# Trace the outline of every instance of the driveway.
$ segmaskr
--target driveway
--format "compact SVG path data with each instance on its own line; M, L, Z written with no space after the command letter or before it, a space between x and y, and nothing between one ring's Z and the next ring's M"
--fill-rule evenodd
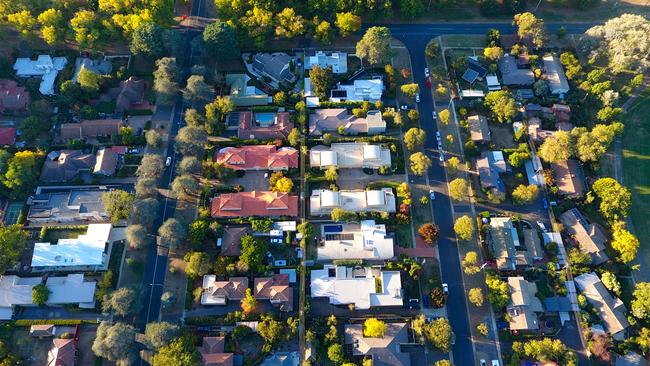
M263 176L268 173L269 177L271 173L266 171L246 171L243 177L239 178L239 177L234 178L228 181L229 184L240 184L244 187L244 191L264 191L269 190L269 184L268 177L266 178Z

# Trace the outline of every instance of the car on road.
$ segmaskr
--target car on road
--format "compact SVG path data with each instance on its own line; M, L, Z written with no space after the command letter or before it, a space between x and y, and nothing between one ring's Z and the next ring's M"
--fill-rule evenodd
M430 76L430 72L428 67L427 66L424 70L425 77L428 78Z
M536 223L539 227L544 233L547 233L548 231L546 227L543 222L539 221L536 222Z
M427 79L426 84L427 88L430 89L431 89L432 85L431 80L429 79Z
M500 366L499 361L497 360L492 360L492 366Z
M172 159L170 155L169 157L166 158L165 165L167 167L169 167L171 164Z
M271 238L270 240L271 244L282 244L283 242L284 241L280 238Z
M301 259L303 257L303 253L302 248L296 248L296 257L297 259Z
M439 141L441 141L441 135L439 131L436 131L436 139Z
M437 120L437 114L435 110L432 111L432 116L434 120ZM439 132L436 133L439 134Z
M420 101L420 97L418 93L417 95L416 93L415 98L416 103L419 103Z
M139 154L140 152L140 150L136 148L131 148L133 149L128 149L128 151L127 152L131 154Z
M429 195L431 200L435 200L435 192L433 190L429 190Z
M439 158L440 161L443 162L445 161L445 158L444 153L441 152Z
M438 146L438 150L442 151L443 150L442 143L439 139L437 142Z
M406 111L410 108L409 107L408 105L401 105L400 108L401 110Z
M487 366L486 360L482 359L480 361L480 366Z
M546 198L542 198L542 202L544 209L548 209L549 203L548 205L548 200Z
M446 294L450 293L449 292L449 288L447 283L443 283L442 286L443 292Z

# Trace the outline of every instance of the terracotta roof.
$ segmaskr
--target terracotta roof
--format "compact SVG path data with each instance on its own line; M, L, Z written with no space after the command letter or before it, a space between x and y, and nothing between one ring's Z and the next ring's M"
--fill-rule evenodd
M558 123L569 123L571 118L571 110L569 106L564 104L553 104L551 108L554 115L555 115L557 124Z
M65 140L94 138L102 136L108 136L117 135L122 124L122 121L118 119L105 119L101 120L85 120L79 123L66 123L61 125L61 138Z
M230 300L240 300L244 298L248 287L248 278L242 277L232 277L227 281L216 281L212 283L209 290L212 296L223 297Z
M73 339L53 339L53 348L49 351L48 356L48 365L59 366L74 366L75 360L76 346Z
M244 139L286 139L290 132L293 126L290 119L290 114L287 112L280 112L276 113L276 123L273 124L267 127L256 125L253 121L253 112L247 111L243 111L241 112L237 112L239 116L239 126L238 137Z
M12 145L15 141L16 132L16 128L14 127L0 127L0 145Z
M279 305L281 311L289 311L293 310L293 293L292 289L289 285L289 274L277 274L272 277L256 278L254 282L254 297L263 300L270 300L272 304Z
M290 195L286 193L282 193L266 191L254 191L225 194L212 198L211 209L212 217L236 217L269 216L274 217L281 216L290 216L294 217L298 215L298 197L294 195Z
M232 366L234 361L233 353L224 353L225 337L204 337L202 346L198 348L198 350L201 356L201 366Z
M552 163L551 165L559 195L572 196L583 196L585 189L582 179L582 175L578 161L571 159Z
M227 256L239 256L241 253L240 246L242 237L249 234L252 228L249 227L224 227L224 234L222 239L221 254Z
M19 86L15 81L6 79L0 79L0 112L6 110L10 111L25 110L30 101L30 95L24 87Z
M216 155L215 161L223 164L230 168L238 170L264 170L269 169L273 170L294 168L298 168L298 152L295 148L289 147L283 147L279 149L273 145L247 145L240 147L227 147L219 150Z

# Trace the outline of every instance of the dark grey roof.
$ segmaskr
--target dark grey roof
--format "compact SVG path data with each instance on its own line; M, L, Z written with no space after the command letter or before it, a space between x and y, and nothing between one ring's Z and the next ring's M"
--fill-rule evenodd
M552 312L572 312L573 310L570 301L568 297L560 296L555 296L553 297L545 298L543 302L544 307L545 311Z

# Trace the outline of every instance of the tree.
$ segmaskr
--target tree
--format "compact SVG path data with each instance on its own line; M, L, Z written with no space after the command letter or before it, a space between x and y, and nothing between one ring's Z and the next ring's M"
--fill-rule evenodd
M616 276L616 275L611 272L607 271L604 271L601 276L601 280L606 288L613 292L616 296L620 296L621 294L621 289L622 291L621 285Z
M650 52L650 40L643 35L650 33L650 22L643 16L631 14L624 14L620 16L609 20L603 25L593 27L586 31L586 35L591 39L598 41L599 45L598 49L600 54L608 56L609 62L609 69L615 73L617 73L627 70L642 70L646 68L650 65L650 60L646 57Z
M145 138L148 145L153 148L157 148L161 146L162 144L162 137L156 130L153 129L149 130L145 133Z
M377 319L378 318L369 318L364 321L363 329L363 333L365 337L382 338L387 328L385 322Z
M450 117L450 112L448 109L444 109L438 114L438 118L442 124L446 125L449 123Z
M145 22L135 29L131 38L130 48L131 52L137 55L143 55L143 56L156 58L162 54L163 50L162 32L163 30L160 26L152 22Z
M497 312L504 308L510 299L510 293L508 285L505 281L501 280L498 276L494 275L488 275L485 279L488 290L488 300Z
M439 360L435 362L434 366L453 366L453 365L450 360L442 359L444 360Z
M302 136L301 136L300 132L297 128L293 128L290 132L287 138L290 145L296 147L299 143Z
M176 151L183 155L202 156L204 150L207 143L207 134L204 128L186 126L180 129L176 137L176 143L175 147Z
M413 127L405 132L404 136L404 142L408 150L414 150L419 148L423 146L426 139L426 132L421 129Z
M325 170L324 174L324 178L329 181L331 182L335 182L338 178L338 174L336 166L330 166Z
M275 345L285 338L287 334L287 330L284 323L279 321L274 320L271 316L267 315L262 315L261 320L258 325L258 333L265 340L264 351L266 352L270 351Z
M353 222L358 220L358 216L355 212L347 211L341 208L338 207L333 209L330 215L332 220L332 221L339 222Z
M188 234L188 239L192 248L201 248L211 233L210 232L208 221L203 219L197 219L189 225Z
M429 342L435 347L444 352L449 352L451 348L451 344L453 336L453 332L451 326L446 318L439 318L432 321L426 328L424 336L428 342Z
M426 57L431 61L429 62L435 62L441 54L440 50L440 46L438 42L437 41L433 41L426 45L425 52Z
M484 49L484 57L493 62L495 62L503 56L504 52L502 48L497 46L489 46Z
M641 349L644 355L650 352L650 329L645 327L644 327L639 330L638 335L638 336L633 338L634 343Z
M145 228L141 225L130 225L126 228L125 233L126 239L130 246L134 248L139 249L146 247L150 243L149 234Z
M141 308L142 305L139 291L131 287L120 287L104 298L102 305L102 309L104 313L108 313L112 311L119 316L124 316L137 313Z
M257 306L257 301L255 297L254 297L250 288L248 288L247 287L245 296L241 301L241 307L244 314L248 315L255 311L255 310Z
M205 104L213 98L213 91L211 87L205 82L204 76L200 75L192 75L188 78L186 86L183 90L183 95L185 99L190 102L195 102L201 104Z
M339 30L342 37L347 37L352 33L358 31L361 27L361 17L358 16L350 12L342 12L336 14L336 19L335 24Z
M135 174L140 178L158 179L162 173L164 169L164 164L161 156L157 154L144 154L140 164L137 169Z
M4 274L8 270L13 267L16 261L20 258L20 254L25 245L28 235L19 225L13 225L9 226L0 226L0 250L2 254L0 257L0 274Z
M65 35L65 30L63 22L63 15L61 10L51 8L42 12L38 17L38 21L41 25L41 33L46 43L51 46L58 44L62 41Z
M199 353L190 336L184 336L171 341L170 344L159 349L152 359L152 366L189 366L201 364L201 358Z
M438 225L430 223L426 223L421 225L418 229L418 234L429 244L433 244L437 239L439 235L440 230Z
M569 133L564 131L557 131L554 136L546 138L538 150L538 156L543 160L549 163L565 160L572 156L573 147Z
M220 62L232 59L239 57L240 53L239 43L237 33L230 23L224 22L214 22L205 27L203 34L203 39L210 55Z
M261 239L248 235L241 238L241 252L239 260L247 266L253 271L262 272L264 265L265 254L268 248L267 242Z
M156 92L156 102L164 105L169 105L173 104L179 89L177 81L177 76L178 70L175 58L165 57L156 61L156 69L153 74L154 78L153 90Z
M514 97L513 97L511 92L506 90L495 91L489 92L485 98L485 106L491 110L497 118L498 121L502 123L507 121L510 122L515 115L517 111Z
M508 160L510 164L514 167L520 167L524 165L526 161L531 159L530 153L527 151L515 151L508 156Z
M518 205L523 205L532 203L538 199L539 193L539 186L532 184L528 186L521 184L515 188L512 193L513 202Z
M292 191L293 189L294 184L292 179L288 177L283 177L279 179L278 179L276 183L272 188L272 191L276 192L280 192L287 193Z
M201 163L196 157L192 156L185 156L180 162L178 166L179 173L188 175L199 174L201 170Z
M210 257L207 253L203 252L190 252L185 255L184 259L187 264L186 270L187 276L194 279L203 276L209 272L211 267Z
M613 364L614 358L610 350L613 346L613 343L610 337L607 335L599 333L592 334L591 342L589 342L589 348L592 354L599 363L609 365Z
M636 287L633 293L633 298L631 302L631 309L632 313L636 318L641 319L646 319L650 317L650 283L644 282L636 283Z
M463 201L467 197L468 193L468 184L466 180L461 178L457 178L449 182L449 193L451 198L457 201Z
M533 85L534 94L539 97L544 98L547 96L550 91L550 87L548 81L546 80L541 79L536 81Z
M80 49L94 48L96 41L100 38L101 34L100 24L102 24L95 12L87 10L80 10L75 13L74 17L70 20L70 24L75 36L75 40L79 45Z
M103 192L101 198L106 211L109 216L112 223L116 223L120 221L128 218L133 203L135 199L134 195L123 190L116 189L108 192Z
M7 21L20 33L22 37L26 38L31 35L32 31L36 25L36 20L32 14L29 10L22 10L22 11L15 13L7 15Z
M34 142L35 140L51 130L52 126L51 120L48 118L43 118L35 116L30 116L20 121L19 125L22 132L21 138L25 141L30 142Z
M305 32L304 25L304 18L296 13L293 8L285 8L276 15L276 21L275 36L282 38L293 38Z
M332 32L330 23L327 21L319 19L315 16L314 21L315 30L314 28L314 38L323 44L331 44L331 32Z
M60 90L60 97L62 102L66 104L74 104L78 102L82 97L83 93L79 84L71 80L67 80L61 83Z
M159 349L168 345L178 336L180 332L180 328L176 325L168 322L151 322L146 325L145 332L145 336L149 344L154 348Z
M462 240L468 241L472 238L474 230L472 219L469 216L465 215L456 219L454 225L454 231L459 239Z
M613 233L613 239L611 243L612 247L618 254L620 260L624 263L629 263L633 261L636 257L638 248L640 244L638 238L631 233L625 229L621 228L617 228Z
M40 166L41 155L35 152L26 150L17 152L8 160L6 171L2 180L4 184L9 190L9 196L14 199L24 197L32 192L38 181L38 173Z
M136 182L135 189L135 193L137 198L141 198L154 197L157 193L157 180L150 178L139 178Z
M199 184L196 178L192 176L187 174L183 174L176 177L172 183L172 191L181 199L187 199L194 196L198 193L199 189Z
M254 40L254 43L259 47L263 46L273 25L273 14L272 12L254 5L252 9L247 11L244 17L240 18L240 22L247 31L249 37Z
M169 218L164 222L158 230L159 237L161 246L166 247L173 250L177 248L182 242L185 238L187 234L185 226L181 222L174 218Z
M409 120L415 123L416 123L419 121L420 117L418 110L412 109L408 111L407 116Z
M45 305L49 297L50 291L46 285L42 283L40 283L32 288L32 301L35 305L40 306L41 306Z
M407 84L401 85L400 89L403 94L411 98L414 98L419 92L419 85L416 83L410 83L412 84Z
M608 178L601 178L595 181L592 186L592 190L600 200L599 210L607 220L616 220L622 217L627 217L630 209L632 200L631 193L626 187L618 183L615 179L606 177Z
M491 47L500 46L500 40L501 38L500 31L496 29L492 28L487 31L486 35L487 41L487 45Z
M154 198L145 198L134 201L132 209L130 216L130 221L134 224L139 224L146 227L151 227L156 216L159 208L159 202Z
M96 336L92 346L93 353L98 356L106 359L110 361L119 361L123 362L133 359L136 345L135 341L136 331L131 325L119 322L112 325L104 320L99 325L96 332Z
M409 156L410 166L411 171L415 175L424 175L427 170L428 170L432 163L430 158L421 152L417 152Z
M423 2L419 0L399 0L399 6L401 16L406 19L412 20L420 16L424 13L425 9Z
M434 287L430 293L431 305L434 308L441 308L446 305L447 298L447 294L439 287Z
M480 267L476 264L478 264L478 256L477 252L473 251L468 251L462 261L462 266L465 274L472 275L476 274L480 272Z
M345 356L342 345L338 343L332 343L328 348L327 354L329 360L338 365L343 364L345 361Z
M540 340L534 339L530 340L523 344L523 352L525 355L543 363L550 362L556 362L562 365L573 366L577 366L577 358L575 354L563 344L561 340L555 339L544 338ZM521 347L513 342L513 349L521 349Z
M322 68L318 65L314 65L309 72L310 81L314 92L321 100L326 100L330 93L334 80L332 69L330 66Z
M359 58L367 60L370 64L384 64L389 62L392 53L390 45L391 38L391 34L388 28L384 27L371 27L366 32L360 41L356 45L356 54Z
M484 300L483 293L481 288L473 288L469 290L468 295L468 300L474 305L478 307L482 307Z
M78 74L77 81L84 92L94 95L98 92L101 84L101 76L92 71L91 71L86 68L82 67Z
M518 36L522 38L530 38L537 48L544 46L547 36L545 28L544 21L536 18L534 14L527 12L525 13L515 14L513 24L518 27Z
M232 100L228 97L218 96L213 102L206 105L205 107L206 127L206 131L211 135L220 132L223 128L223 121L226 115L234 111L236 106Z
M591 264L592 260L590 255L588 253L584 252L577 248L572 248L569 252L569 262L573 269L574 273L579 272L586 272L587 266Z

